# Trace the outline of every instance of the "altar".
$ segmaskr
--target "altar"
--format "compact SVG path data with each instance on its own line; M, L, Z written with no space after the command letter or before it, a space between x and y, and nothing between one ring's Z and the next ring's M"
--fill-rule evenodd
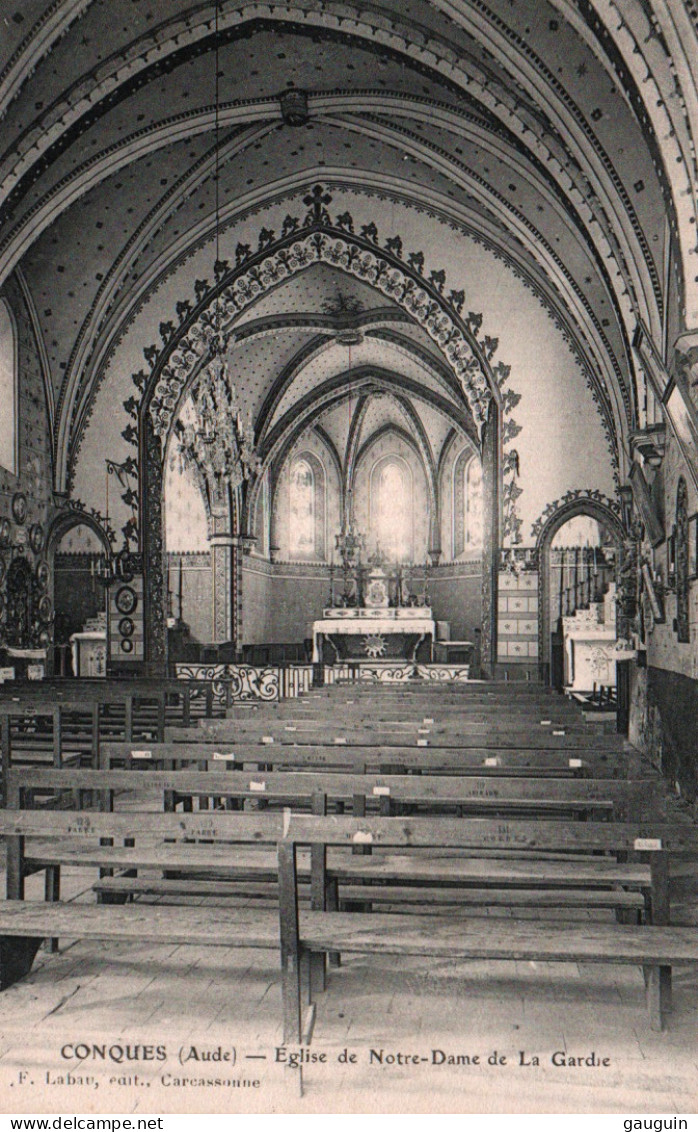
M74 633L70 636L72 655L73 675L77 677L106 677L107 642L106 621L106 614L100 614L96 617L87 621L82 631Z
M313 663L332 663L350 660L378 661L400 658L414 662L431 662L436 627L430 607L415 606L411 607L381 607L327 608L323 610L323 617L313 623Z

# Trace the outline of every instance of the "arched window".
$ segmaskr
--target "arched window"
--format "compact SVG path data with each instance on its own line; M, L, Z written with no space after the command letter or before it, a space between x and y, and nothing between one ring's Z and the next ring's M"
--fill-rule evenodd
M410 470L403 460L389 457L376 463L371 474L371 532L377 547L393 561L412 561L414 554L414 527L412 482Z
M465 448L456 459L453 472L453 559L457 558L465 552L480 550L482 546L483 534L482 467L481 462L470 448Z
M289 506L288 553L291 560L314 561L325 561L326 550L326 475L323 463L313 452L305 451L297 455L291 462L289 473Z
M290 483L290 516L289 539L291 558L314 558L315 538L315 479L313 471L307 460L299 458L292 464Z
M0 466L17 475L17 345L15 327L9 308L4 300L0 299L0 404L2 408L0 415Z
M468 463L465 474L465 535L466 549L473 549L482 547L483 535L482 466L480 461L474 457Z

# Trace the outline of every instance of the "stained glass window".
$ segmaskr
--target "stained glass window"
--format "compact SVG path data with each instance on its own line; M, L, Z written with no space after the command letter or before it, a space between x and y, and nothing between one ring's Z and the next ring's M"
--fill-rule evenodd
M316 524L315 501L315 476L309 462L302 458L295 460L291 468L290 487L290 517L289 540L291 558L312 558L315 554L315 530Z
M408 468L399 460L386 460L374 468L372 476L372 535L379 548L393 561L410 561L413 557L413 511L411 478Z
M481 548L483 539L483 511L482 488L482 467L479 459L473 458L468 462L465 471L465 490L464 494L465 506L465 538L466 548L470 549Z
M17 349L14 323L6 303L0 299L0 402L2 409L0 416L0 466L16 475L17 469L16 431L17 421Z
M454 464L453 473L453 558L457 558L465 552L478 550L482 547L483 533L482 468L480 460L473 452L471 448L466 448L461 451Z

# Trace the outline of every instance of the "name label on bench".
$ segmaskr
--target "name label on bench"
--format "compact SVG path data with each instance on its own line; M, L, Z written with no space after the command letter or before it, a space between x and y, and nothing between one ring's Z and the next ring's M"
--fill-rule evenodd
M418 739L417 742L417 746L424 747L428 746L428 740L424 739Z
M578 758L569 758L568 763L569 767L574 769L582 767L582 760Z
M565 735L565 731L563 730L554 730L553 733L554 736L563 736Z
M152 750L131 750L131 757L134 759L152 759Z
M496 757L487 757L484 761L485 766L495 767L499 765L499 759Z
M633 846L636 851L660 851L662 848L662 841L658 838L636 838Z
M551 720L541 720L541 726L551 726L552 722Z
M371 832L365 831L358 831L354 833L352 840L355 844L371 844L373 841L373 836Z
M250 791L257 792L266 792L266 782L262 781L250 781L249 786Z
M271 736L262 736L261 742L264 744L273 744L275 739Z
M335 745L346 745L347 741L346 737L335 737L334 742Z
M377 785L373 787L373 795L378 796L390 796L390 787Z
M424 718L422 722L426 725L426 723L430 725L434 723L434 718Z
M418 728L418 734L430 734L430 729L426 727L421 727L423 728Z
M236 761L236 756L234 752L227 753L217 752L213 752L213 760L220 761Z
M298 727L290 725L286 725L288 726L285 726L285 731L290 732L296 732Z

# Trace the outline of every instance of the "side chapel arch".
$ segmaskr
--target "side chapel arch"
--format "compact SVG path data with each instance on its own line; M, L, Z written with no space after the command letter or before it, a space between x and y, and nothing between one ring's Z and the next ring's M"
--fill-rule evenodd
M551 661L550 572L550 554L553 538L561 527L576 516L587 516L596 520L606 528L613 537L620 553L625 534L621 519L608 503L583 494L576 498L555 504L538 532L535 555L538 566L538 618L539 640L539 672L549 674Z

